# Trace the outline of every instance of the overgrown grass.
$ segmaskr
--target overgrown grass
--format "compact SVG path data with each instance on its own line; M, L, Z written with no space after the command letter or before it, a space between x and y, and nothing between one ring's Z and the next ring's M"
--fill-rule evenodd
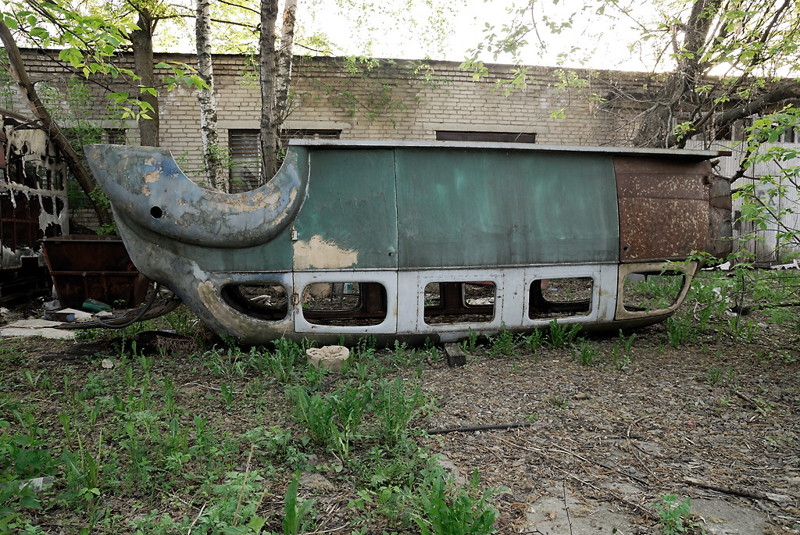
M10 379L0 392L0 533L46 533L48 518L68 519L68 533L132 533L143 534L204 533L210 534L303 533L316 529L315 500L300 496L298 473L346 474L342 480L363 494L357 524L413 533L419 521L435 526L422 496L435 484L440 500L468 522L471 514L492 531L495 515L482 491L454 487L429 452L417 444L416 420L423 417L432 405L415 378L422 363L439 360L436 347L408 348L400 344L380 352L369 339L355 347L346 369L335 376L305 364L304 345L281 339L267 347L243 349L231 344L199 350L196 354L166 358L144 355L131 343L113 352L114 369L99 367L100 355L88 357L61 369L25 370L23 356L14 343L0 342L1 370ZM400 508L380 505L382 499Z
M442 365L436 346L410 347L400 343L382 350L369 338L351 348L351 357L339 374L306 365L304 354L307 345L283 340L257 348L242 348L228 341L214 345L198 339L191 354L161 350L159 354L144 353L134 342L137 333L152 328L174 328L196 334L194 320L183 313L119 333L84 335L97 342L114 335L122 340L103 353L47 361L32 359L24 343L0 339L0 522L0 533L52 533L51 519L58 519L61 532L109 534L238 533L300 533L319 529L319 505L298 480L298 474L324 476L349 490L351 533L492 533L496 518L490 494L474 480L465 486L454 485L419 438L433 404L419 381L426 367ZM778 306L798 301L798 274L761 272L766 281L749 272L733 273L701 273L684 306L665 324L650 330L647 348L701 346L709 340L728 339L744 344L763 338L763 321L800 334L795 307ZM610 337L585 336L579 327L553 321L547 329L519 334L504 330L490 337L469 336L461 345L474 359L511 359L509 367L534 365L551 356L578 373L629 373L642 357L641 336L622 332ZM722 358L699 370L698 379L724 394L738 382L736 371ZM541 414L572 411L572 397L556 392L542 399ZM789 365L798 359L796 350L788 348L764 356ZM760 414L778 410L767 401L752 397ZM663 503L664 513L680 519L674 504ZM760 316L731 315L748 307ZM537 422L538 411L519 418ZM112 360L113 368L102 367L102 359ZM579 372L575 364L593 367Z

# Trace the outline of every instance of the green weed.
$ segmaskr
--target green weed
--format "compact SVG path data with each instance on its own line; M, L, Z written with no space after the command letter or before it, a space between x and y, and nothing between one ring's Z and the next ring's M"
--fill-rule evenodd
M563 348L572 345L575 341L582 327L578 324L567 325L557 323L559 322L555 319L549 323L548 336L548 344L553 348Z
M739 315L733 318L729 318L727 322L728 332L735 338L739 338L748 343L752 343L759 330L758 324L756 322L743 320Z
M627 337L624 334L620 329L618 338L615 341L611 351L611 358L614 369L621 370L630 365L632 358L632 349L634 340L636 336L635 333Z
M683 533L687 533L695 528L699 528L700 524L691 519L690 503L690 499L679 501L677 495L671 494L661 496L661 503L657 503L653 505L658 514L661 525L664 535L675 535Z
M562 410L568 408L569 404L569 400L565 397L557 395L549 397L547 401L549 405L553 408L557 410Z
M715 386L725 381L734 381L736 376L735 371L731 365L726 368L715 366L710 366L706 372L706 381L710 386Z
M298 422L304 425L314 443L345 458L349 456L351 443L358 438L360 424L371 403L371 392L349 383L331 394L323 396L319 394L309 395L303 387L293 387L288 391L295 405L295 414Z
M77 439L77 450L73 452L67 449L62 455L62 459L66 467L67 490L66 495L68 501L77 502L91 509L101 494L100 488L101 484L103 437L101 432L98 439L96 455L91 453L78 434Z
M534 353L546 343L546 332L541 329L536 329L522 339L522 345L530 351Z
M228 385L222 384L220 387L220 394L222 399L226 406L226 407L230 407L233 403L234 399L234 394Z
M681 317L671 316L666 321L667 336L669 345L675 348L681 347L682 345L693 342L696 338L695 328L688 317Z
M478 335L476 331L469 327L467 339L463 340L460 345L462 350L467 353L474 354L477 344Z
M417 416L426 404L426 398L419 385L409 388L400 377L392 381L382 380L376 385L373 403L373 410L376 421L376 428L375 433L382 444L392 446L407 438L410 421Z
M285 495L284 510L284 517L282 521L282 529L283 535L298 535L302 533L306 533L313 529L314 523L312 519L314 500L299 500L297 494L299 482L299 475L296 475L288 487Z
M425 478L416 496L417 506L420 511L413 516L413 520L419 528L422 535L478 535L495 533L494 525L499 512L488 503L493 491L487 491L475 499L464 488L449 493L446 481L441 471L434 471ZM477 491L478 480L476 472L471 481L470 490Z
M592 343L586 340L582 340L579 347L575 348L573 351L573 356L582 366L592 366L597 363L599 352L598 348Z
M348 459L352 444L360 440L376 442L383 445L393 446L406 439L409 422L425 407L426 399L418 385L410 389L400 377L390 381L385 379L373 380L361 383L350 380L329 394L309 394L304 387L290 387L287 391L295 406L295 417L306 429L312 442L338 455L343 459Z
M515 334L509 330L503 329L496 335L490 336L489 339L491 346L488 353L493 357L512 356L519 346L519 343Z

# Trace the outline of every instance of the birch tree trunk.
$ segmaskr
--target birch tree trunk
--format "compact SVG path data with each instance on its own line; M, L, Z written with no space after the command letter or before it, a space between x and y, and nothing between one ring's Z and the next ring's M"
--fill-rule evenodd
M197 0L196 9L196 39L198 74L208 86L199 91L198 98L200 109L201 133L203 148L203 157L207 181L211 188L230 193L230 182L225 168L218 137L217 122L217 101L214 84L213 67L211 52L211 21L210 6L211 0Z
M295 22L296 18L297 0L286 0L283 13L281 40L277 58L276 99L276 115L278 120L276 135L280 138L280 126L286 119L290 113L289 90L291 82L293 53L293 46Z
M88 197L92 199L91 193L96 189L97 185L93 177L73 148L44 105L28 75L18 48L12 34L0 17L0 38L8 55L10 75L17 85L22 95L28 103L35 117L40 120L43 126L58 149L76 180ZM113 219L108 210L101 207L92 200L92 204L101 225L113 223Z
M276 72L275 28L278 10L278 0L261 0L259 49L260 55L260 81L262 104L262 109L260 125L261 171L259 184L264 184L277 172L277 153L278 145L276 107L276 90L275 86Z

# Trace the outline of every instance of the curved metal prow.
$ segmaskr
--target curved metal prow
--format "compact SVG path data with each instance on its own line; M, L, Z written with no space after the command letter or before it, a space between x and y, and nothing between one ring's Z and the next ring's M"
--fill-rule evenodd
M189 244L228 248L248 247L268 242L284 229L296 216L306 196L308 181L306 162L299 162L297 152L289 151L282 167L266 185L243 193L231 194L205 189L188 179L180 169L169 151L161 148L117 145L86 145L85 150L90 167L97 181L108 197L116 214L136 223L155 233Z

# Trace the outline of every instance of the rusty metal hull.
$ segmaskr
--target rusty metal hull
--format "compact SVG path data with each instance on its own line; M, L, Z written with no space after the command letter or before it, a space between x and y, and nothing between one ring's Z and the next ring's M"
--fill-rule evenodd
M707 160L718 153L596 148L541 147L525 148L509 144L328 142L293 142L280 172L264 188L236 196L203 190L184 177L167 151L134 147L94 146L86 148L94 174L110 198L120 232L134 264L144 275L169 287L213 330L251 344L281 337L314 338L324 343L373 336L380 340L455 340L473 331L487 335L503 329L523 331L546 326L552 321L615 329L643 325L666 319L680 304L697 269L696 263L675 264L699 250L722 256L729 245L729 191L714 178ZM639 304L632 285L639 276L659 276L665 270L679 279L672 302Z

